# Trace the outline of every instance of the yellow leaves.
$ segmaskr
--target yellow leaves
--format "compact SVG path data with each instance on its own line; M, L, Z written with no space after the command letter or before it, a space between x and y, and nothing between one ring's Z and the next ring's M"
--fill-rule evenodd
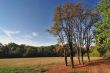
M75 33L79 31L80 34L82 32L80 31L84 28L82 27L85 27L84 31L87 27L88 30L88 28L90 29L92 25L93 24L95 23L97 14L95 11L96 10L92 10L85 8L87 7L83 7L79 2L79 4L75 3L77 4L69 3L67 3L63 5L59 5L55 10L53 21L53 25L50 30L51 30L51 34L52 33L60 38L61 42L63 38L64 40L63 39L63 43L65 39L68 43L67 39L68 40L71 41L73 40L73 36L77 37L76 36L78 35L72 35ZM85 24L88 23L88 25L84 26L83 25ZM63 36L62 34L63 32Z
M57 52L62 49L64 48L60 45L58 43L55 47L55 49Z

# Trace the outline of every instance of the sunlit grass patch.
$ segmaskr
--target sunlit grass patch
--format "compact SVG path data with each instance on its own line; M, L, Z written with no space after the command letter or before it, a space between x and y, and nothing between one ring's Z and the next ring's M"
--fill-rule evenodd
M36 71L40 73L43 73L47 71L47 69L42 65L38 65Z
M14 67L16 68L12 67L2 67L4 68L0 68L0 73L36 73L36 70L30 68L26 68Z
M40 64L37 68L25 67L0 67L0 73L43 73L47 71L48 70L43 67L45 66L40 66Z

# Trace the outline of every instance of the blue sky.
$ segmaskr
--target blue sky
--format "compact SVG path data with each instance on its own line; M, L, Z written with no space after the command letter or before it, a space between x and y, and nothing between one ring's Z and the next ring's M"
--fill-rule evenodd
M74 2L72 3L79 1L77 0L0 0L0 41L1 43L6 44L10 42L14 42L18 44L23 44L37 46L45 46L50 45L58 43L57 42L56 38L51 35L47 32L46 33L46 29L50 28L51 24L52 26L52 21L55 7L60 4L63 4L67 2ZM79 0L80 2L84 2L85 4L92 5L97 5L95 4L99 1L97 0Z

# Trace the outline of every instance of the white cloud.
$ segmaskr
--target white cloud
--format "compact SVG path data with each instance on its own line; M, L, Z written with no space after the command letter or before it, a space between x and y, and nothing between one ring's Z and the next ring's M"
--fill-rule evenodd
M38 34L36 32L32 32L32 36L36 37Z
M7 44L11 42L13 42L18 44L26 44L26 45L31 45L31 46L47 46L47 45L53 45L51 43L47 43L47 42L36 41L36 40L34 40L36 36L38 36L38 34L36 32L33 32L31 34L26 34L25 35L24 34L22 35L20 34L20 31L12 31L12 30L7 30L7 29L0 28L0 32L5 33L0 35L0 43ZM16 34L19 34L17 37ZM34 40L34 41L33 40Z
M20 33L20 31L12 31L4 29L0 27L0 31L2 32L7 36L11 38L13 34L14 35Z

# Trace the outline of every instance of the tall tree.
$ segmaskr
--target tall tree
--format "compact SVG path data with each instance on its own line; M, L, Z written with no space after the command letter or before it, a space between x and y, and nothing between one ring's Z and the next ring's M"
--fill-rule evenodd
M58 43L61 43L62 47L64 47L65 43L64 45L65 41L65 37L64 32L62 26L61 12L61 8L62 10L61 6L58 6L55 11L53 22L53 26L51 27L52 28L47 31L53 34L53 35L58 37ZM65 64L67 67L67 59L66 48L62 48L64 49L64 54L65 60Z
M86 17L84 21L85 25L84 33L83 36L84 34L85 43L87 51L88 60L90 61L90 54L89 56L90 51L90 47L93 42L93 31L95 28L94 29L94 24L97 23L98 19L99 21L99 16L97 11L92 9L90 10L91 9L86 9Z
M101 21L96 25L96 35L95 36L96 40L96 44L97 44L99 48L99 52L101 53L101 56L104 56L108 49L109 51L110 49L110 0L100 0L100 1L97 6L97 8L99 11L101 17Z
M74 3L74 5L70 3L66 3L68 4L64 4L63 6L58 6L55 11L54 19L54 23L52 28L51 29L51 30L53 34L57 34L58 38L62 41L64 42L62 43L67 42L69 50L70 50L70 57L72 66L72 68L74 64L73 57L73 49L74 51L73 46L73 28L72 17L71 17L73 12L72 11L74 10L71 10L75 7L77 7ZM66 50L65 53L66 55ZM63 41L62 39L63 37Z

